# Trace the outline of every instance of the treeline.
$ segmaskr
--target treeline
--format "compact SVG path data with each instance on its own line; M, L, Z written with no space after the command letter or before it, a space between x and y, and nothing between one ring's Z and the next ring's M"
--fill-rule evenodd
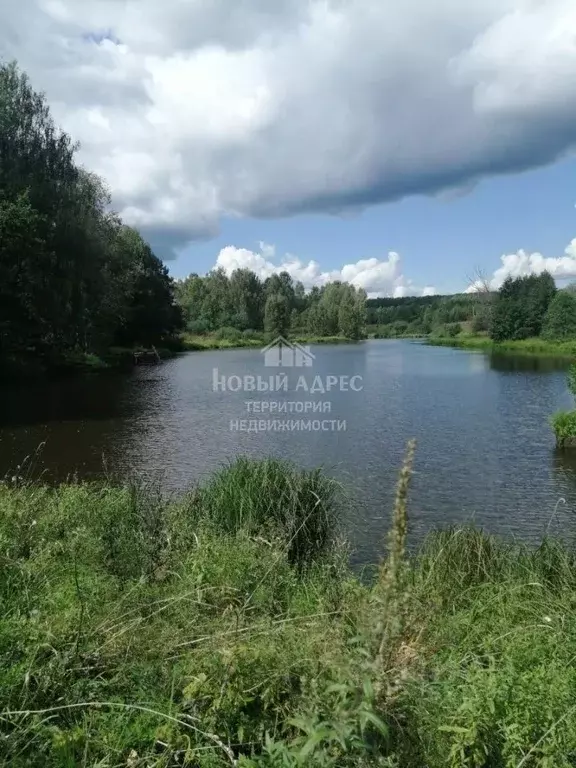
M304 333L321 336L342 336L352 339L360 339L365 335L366 313L366 293L347 283L334 282L307 292L301 282L295 281L286 271L262 280L250 269L237 269L228 277L223 269L216 269L203 276L193 274L176 283L176 296L183 308L187 330L193 334L205 334L225 330L248 334L259 332L285 336L291 333Z
M472 294L457 294L450 296L437 296L371 299L367 301L367 318L373 334L382 337L391 337L409 335L453 335L461 331L461 323L466 322L477 331L485 328L482 297Z
M4 374L27 361L40 361L46 368L89 353L99 353L114 346L124 347L168 343L182 327L181 309L175 304L173 283L163 265L137 231L123 224L118 215L110 210L110 195L103 180L79 165L75 158L78 145L55 125L44 96L34 91L26 75L14 64L0 65L0 366Z
M554 280L547 271L539 275L532 275L515 279L507 278L495 298L491 309L490 336L494 341L517 340L538 337L548 340L567 340L576 338L576 299L573 285L561 290L557 290Z
M499 291L491 291L487 288L474 293L427 297L383 298L367 300L368 334L384 337L391 337L415 335L431 335L435 337L455 337L464 332L484 335L496 342L540 338L551 341L576 339L576 285L557 290L553 277L547 272L538 275L534 274L517 278L507 277Z

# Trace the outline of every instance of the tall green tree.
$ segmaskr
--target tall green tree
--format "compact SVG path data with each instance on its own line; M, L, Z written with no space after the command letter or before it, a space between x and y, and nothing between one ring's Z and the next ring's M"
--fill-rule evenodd
M563 291L559 291L551 302L543 322L542 336L547 339L553 340L576 339L576 296L571 292Z
M290 306L287 297L281 293L269 295L266 301L264 325L266 332L275 335L287 336L290 328Z
M26 75L14 63L0 66L0 362L32 355L49 364L63 360L70 352L103 350L120 340L127 345L154 339L160 340L177 333L181 326L181 312L174 302L174 285L165 268L135 231L123 226L118 216L112 212L110 194L104 182L78 165L75 160L76 146L70 137L55 125L44 96L34 91Z
M493 304L490 333L493 340L497 341L522 339L540 335L545 316L549 306L556 293L556 288L553 278L547 271L539 275L531 275L514 279L509 276L504 282Z

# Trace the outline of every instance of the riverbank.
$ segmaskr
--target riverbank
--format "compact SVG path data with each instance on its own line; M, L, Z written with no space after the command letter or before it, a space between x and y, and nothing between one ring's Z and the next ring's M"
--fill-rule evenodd
M216 350L223 349L250 348L262 348L272 341L270 337L263 334L255 334L245 335L240 332L232 335L207 334L205 335L183 334L183 346L186 351ZM319 336L294 334L290 336L290 341L301 344L332 344L353 343L358 340L355 340L340 336Z
M470 528L431 534L419 554L404 555L410 462L402 470L384 564L373 576L359 580L348 568L345 548L338 538L338 486L317 472L301 472L279 462L239 461L184 497L167 502L152 488L67 484L53 490L16 481L0 485L1 597L0 632L0 753L3 764L14 766L116 765L273 767L314 765L455 768L479 766L569 766L576 749L576 559L573 552L549 541L536 550L501 542Z
M474 335L462 335L453 337L441 337L427 336L427 343L434 346L447 346L491 352L508 352L522 354L576 358L576 340L570 341L548 341L538 338L496 343L486 336Z
M47 359L31 354L24 355L4 362L1 379L2 383L25 382L44 379L66 377L86 373L94 373L123 370L129 370L135 365L135 354L146 350L142 347L125 348L121 347L113 347L97 354L84 351L70 352L55 359ZM161 360L169 359L174 357L184 350L179 339L171 341L171 346L161 346L155 347Z

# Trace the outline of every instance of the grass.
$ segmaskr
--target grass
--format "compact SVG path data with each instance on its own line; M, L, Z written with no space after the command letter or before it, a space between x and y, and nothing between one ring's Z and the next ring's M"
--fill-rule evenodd
M183 346L186 351L193 351L227 349L244 348L261 348L267 345L274 338L263 333L247 332L243 333L231 328L227 333L225 328L221 332L201 335L187 333L183 335ZM302 344L328 344L349 343L353 340L340 336L321 336L301 334L297 332L290 335L290 339L294 342Z
M186 351L197 351L206 350L229 349L251 347L260 348L266 345L264 337L244 337L240 336L236 338L222 338L211 334L201 335L187 333L183 335L183 346Z
M556 438L557 446L561 448L576 444L576 411L560 411L554 414L551 418L551 425L554 431Z
M498 352L511 352L520 354L543 355L571 358L576 358L576 340L568 341L549 341L539 338L528 339L495 343L487 336L468 334L462 334L453 338L428 336L428 343L435 345L456 347Z
M546 540L538 549L501 541L470 527L432 533L418 552L407 555L408 493L414 449L411 445L400 479L387 542L377 576L367 585L350 572L338 533L337 486L317 472L304 472L282 462L240 460L181 498L166 499L153 487L71 484L52 489L15 480L0 487L0 766L199 767L275 768L297 766L424 768L573 768L576 757L576 556L570 547Z

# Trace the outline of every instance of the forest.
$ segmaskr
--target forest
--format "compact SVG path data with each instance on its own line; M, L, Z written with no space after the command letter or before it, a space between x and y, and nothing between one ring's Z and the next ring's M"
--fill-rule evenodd
M30 368L51 369L106 353L112 348L171 344L182 328L181 311L174 299L174 285L164 265L137 231L126 225L111 209L111 197L104 180L84 168L75 160L79 146L55 124L43 94L34 91L27 76L13 63L0 65L0 375L4 377Z
M493 343L516 342L538 338L548 342L576 340L576 286L572 284L558 290L553 277L547 272L514 278L509 276L497 292L486 288L473 293L429 297L383 298L367 300L367 315L369 332L380 337L425 336L447 339L473 335L484 337Z
M203 277L195 273L176 283L176 296L183 308L188 332L200 335L217 331L228 332L231 337L240 333L249 335L255 332L264 332L272 335L311 334L322 337L341 336L350 339L364 338L366 321L366 293L350 284L339 282L333 282L321 287L313 287L308 293L300 281L295 282L287 272L272 275L263 281L250 269L237 269L229 276L221 269L215 269Z

